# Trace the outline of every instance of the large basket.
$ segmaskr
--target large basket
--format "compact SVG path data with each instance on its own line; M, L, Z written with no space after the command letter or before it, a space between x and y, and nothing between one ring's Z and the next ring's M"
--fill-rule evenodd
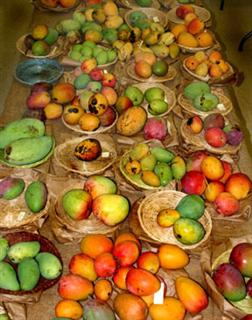
M73 6L66 8L63 7L58 5L58 6L54 7L56 8L49 7L45 5L39 0L32 0L33 5L38 9L42 11L51 11L57 13L66 13L73 10L75 8L80 4L81 0L77 0L75 4Z
M207 241L211 233L212 227L212 221L210 215L206 208L203 216L198 220L203 226L205 230L205 235L203 239L199 242L195 244L191 245L185 245L178 241L175 237L173 232L173 228L164 228L158 225L157 220L157 216L159 212L163 209L170 208L175 208L181 199L187 195L181 192L170 190L165 190L153 193L147 196L141 203L138 209L138 218L141 226L145 233L151 238L158 242L163 243L170 243L175 244L185 249L194 249L203 244Z
M109 135L101 134L98 134L90 136L80 137L68 140L61 144L56 147L54 156L57 163L66 170L70 172L74 172L82 175L87 176L95 174L99 174L103 172L108 168L116 161L117 153L115 147L114 141ZM76 158L74 154L74 150L77 144L84 140L89 138L93 138L98 140L100 142L102 150L102 155L95 160L91 161L82 161Z
M197 16L201 21L206 22L210 20L211 18L211 14L206 8L194 5L190 5L193 7L194 11ZM177 11L178 6L175 7L168 11L167 16L169 21L176 24L184 24L184 20L179 18L176 14L176 9Z
M133 27L130 22L130 20L129 18L131 13L138 11L140 11L145 14L148 18L149 19L154 22L158 22L164 27L166 27L168 22L168 20L167 15L163 12L159 10L152 8L143 8L139 7L138 9L133 9L126 12L124 18L129 27L133 28Z
M178 97L178 102L179 104L184 110L185 111L190 114L202 116L200 117L204 118L211 114L217 113L217 112L223 115L226 115L232 111L233 107L233 105L230 99L225 95L223 90L220 88L216 88L212 87L211 89L211 93L217 96L219 100L219 103L216 108L210 111L202 111L195 108L191 100L185 97L183 93L180 93Z
M16 243L21 242L38 241L40 244L40 252L49 252L53 254L58 257L62 265L63 263L59 252L52 242L46 238L38 234L31 233L27 232L17 232L15 233L9 233L3 236L4 238L8 240L9 244L12 245ZM27 296L41 292L42 292L56 284L61 276L59 276L55 279L51 280L41 277L37 286L33 289L29 291L19 290L20 291L15 291L0 289L0 294L1 296L0 300L5 301L5 296ZM16 264L12 266L16 269Z

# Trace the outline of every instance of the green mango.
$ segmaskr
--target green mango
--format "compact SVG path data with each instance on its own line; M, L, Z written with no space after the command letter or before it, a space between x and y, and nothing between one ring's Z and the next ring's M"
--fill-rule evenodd
M165 186L170 182L171 182L173 178L172 171L169 165L168 164L164 162L157 163L154 169L154 173L159 177L161 186Z
M140 160L141 168L142 171L147 170L152 171L154 168L156 164L157 160L155 156L151 154L150 154L148 155L147 155L143 158Z
M210 93L211 91L211 90L210 86L206 83L202 81L196 81L187 85L184 89L184 96L189 99L193 100L198 96L205 93Z
M45 158L49 154L53 147L54 143L54 138L51 136L41 136L43 137L25 138L19 139L7 145L4 150L4 160L11 165L16 165L20 166L35 163Z
M139 160L141 159L147 155L149 151L149 147L148 144L144 143L139 143L130 151L129 155L132 161L133 160Z
M4 238L0 238L0 261L2 261L7 255L7 254L9 247L8 241Z
M152 100L149 105L149 109L148 110L155 113L156 114L161 114L167 111L168 109L168 103L163 100L155 99L156 100Z
M173 159L175 157L174 153L162 147L153 147L151 150L151 154L152 154L156 157L157 161L162 162L170 163Z
M204 200L198 195L188 195L183 198L180 201L176 207L176 210L180 212L182 218L188 218L196 220L198 219L204 214L205 206Z
M152 4L152 0L136 0L136 2L139 6L144 7L150 7Z
M101 25L98 24L94 22L90 21L86 21L82 26L81 30L83 34L88 30L95 30L101 32L102 32L102 28Z
M9 316L6 314L1 314L0 316L0 320L10 320Z
M210 111L216 108L219 102L219 100L217 96L213 94L209 93L204 93L195 97L194 101L193 99L193 104L196 109L203 111Z
M0 263L0 288L3 289L14 291L16 291L20 290L20 286L18 282L16 273L14 269L9 263L2 261Z
M174 224L173 228L176 239L180 242L186 245L191 245L195 244L199 242L203 239L205 234L205 230L201 223L198 221L188 218L179 218Z
M149 103L154 100L163 100L165 98L165 94L164 90L158 87L150 87L152 88L148 88L144 93L144 96L145 98L148 102Z
M83 73L81 74L74 79L74 86L77 90L84 89L86 88L88 84L91 80L90 76L87 74Z
M25 192L25 198L26 204L31 211L35 213L39 212L46 206L47 200L47 188L45 184L41 181L35 181L31 183L30 183Z
M184 175L185 175L186 171L186 164L183 158L179 156L175 156L177 157L173 158L171 165L172 172L174 177L177 181L181 180Z
M59 259L54 255L48 252L42 252L42 253L37 254L35 258L39 265L39 269L42 276L47 279L54 279L58 277L61 274L62 270L62 265Z
M45 126L43 122L37 119L31 118L22 118L24 119L13 121L8 124L1 130L0 131L0 148L3 148L9 144L14 141L22 138L37 137L43 136L45 133Z
M32 258L25 258L18 264L18 268L17 272L21 290L29 291L35 288L39 281L40 275L39 267L36 261Z
M117 30L116 29L108 28L104 28L102 31L103 39L110 43L111 44L117 40L118 38L117 34Z
M0 197L2 197L7 200L11 200L14 199L20 195L23 191L25 187L25 183L23 179L19 178L7 177L5 179L1 180L0 185Z
M62 20L57 26L56 24L56 30L60 33L65 33L65 34L71 31L79 31L81 28L81 23L79 21L72 19L64 19L66 20Z
M58 40L59 34L57 30L53 28L49 27L48 29L48 33L46 37L44 39L45 43L46 41L48 45L52 45Z
M37 241L31 241L27 242L19 242L15 244L12 245L9 249L7 255L10 260L14 263L18 263L22 261L25 258L32 258L36 256L40 250L40 243Z
M86 22L86 20L84 12L79 11L75 11L72 16L73 16L73 19L77 21L82 25Z

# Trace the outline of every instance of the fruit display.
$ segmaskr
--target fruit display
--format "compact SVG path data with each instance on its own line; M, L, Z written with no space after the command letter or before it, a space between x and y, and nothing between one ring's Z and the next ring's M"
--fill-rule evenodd
M0 270L1 268L0 285L0 290L3 295L4 293L21 295L31 292L37 292L42 291L53 285L58 281L62 271L62 263L61 258L57 250L51 242L44 237L28 233L21 232L8 234L0 239L1 255Z
M183 137L189 144L205 148L209 151L215 153L220 154L224 153L233 154L237 153L241 145L243 138L243 134L239 127L231 124L227 118L224 118L222 114L218 113L214 113L209 115L203 119L198 116L194 116L188 119L183 121L181 128L181 133Z
M37 0L39 6L54 11L63 12L73 8L77 6L79 2L79 0Z
M206 82L200 81L194 81L185 86L182 93L179 95L178 100L179 103L182 108L191 113L205 117L210 114L218 112L223 115L228 114L232 109L232 104L228 97L224 93L222 90L217 90L213 87L209 86Z
M133 185L145 189L156 189L164 187L169 187L174 188L174 180L180 181L185 173L186 168L184 159L165 147L160 143L154 143L150 141L150 143L139 143L121 157L120 162L120 170L124 177Z
M204 81L210 81L215 82L219 80L225 79L232 75L234 71L231 65L227 62L219 51L213 50L208 53L200 51L191 56L187 57L183 62L183 67L189 74L198 79Z
M114 240L104 235L99 234L87 235L81 240L80 252L71 257L68 268L70 272L61 277L58 287L58 293L61 299L55 306L55 316L60 317L69 317L73 319L78 319L83 316L87 319L106 319L113 320L117 318L128 320L133 319L147 319L148 315L153 319L160 319L160 314L168 319L178 319L183 320L187 312L197 314L208 306L208 296L200 284L191 278L178 275L173 282L174 289L173 296L166 293L167 285L170 284L169 275L161 269L180 270L189 264L189 256L184 250L175 245L167 244L160 245L155 251L146 250L142 244L132 232L124 231L116 236ZM154 303L156 295L160 295L159 304Z
M147 7L148 7L156 9L160 9L160 3L158 1L154 0L131 0L129 1L121 0L120 3L123 7L125 7L129 9L136 9L140 7L146 8Z
M211 18L211 13L205 8L204 7L192 4L194 1L187 1L182 2L178 2L178 6L176 6L170 9L168 13L168 20L173 23L178 24L186 24L186 25L192 20L195 18L199 18L202 22L207 23Z

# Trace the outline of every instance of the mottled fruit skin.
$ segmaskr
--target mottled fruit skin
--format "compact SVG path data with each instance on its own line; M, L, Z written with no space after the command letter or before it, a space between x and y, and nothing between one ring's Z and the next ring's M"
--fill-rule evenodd
M199 116L195 116L193 117L189 119L188 118L187 124L190 128L194 134L197 134L201 132L203 128L203 122Z
M81 189L72 189L65 193L62 200L62 203L64 210L69 217L75 220L82 220L87 218L91 212L92 200L91 196L85 191Z
M227 140L226 136L223 130L219 128L210 128L206 130L204 135L205 139L209 145L210 145L217 148L222 147L226 144Z
M37 241L30 241L28 242L19 242L12 245L9 249L7 254L12 263L18 263L23 259L28 258L32 258L36 256L39 253L40 249L40 243Z
M205 206L204 201L200 196L193 194L195 195L188 195L181 199L176 207L176 210L181 213L181 217L195 219L197 220L198 219L204 214Z
M144 251L139 257L137 261L137 267L140 268L144 269L154 274L158 272L160 265L159 259L157 254L153 252L149 251Z
M183 277L177 277L176 280L175 285L177 294L179 299L183 304L187 311L191 313L192 314L198 314L208 306L208 297L204 289L195 281L189 278Z
M20 195L23 191L25 187L25 183L23 179L19 178L7 177L0 181L0 198L2 197L7 200L11 200L14 199Z
M102 278L110 277L113 275L116 269L116 261L114 257L111 253L107 253L105 252L96 257L94 261L94 267L98 277L104 277Z
M212 275L212 277L218 289L225 298L231 301L239 301L245 298L246 294L246 287L245 282L239 270L237 269L232 265L228 263L224 263L220 265L219 265Z
M237 245L232 249L229 260L231 264L235 266L241 273L244 276L248 277L252 277L252 244L247 242L245 242Z
M217 212L225 216L230 216L238 212L240 208L240 206L239 202L231 193L227 192L221 192L216 198L214 202L215 210L216 208Z
M44 109L49 103L51 99L49 93L45 91L38 91L34 92L29 96L28 97L26 101L27 107L30 109Z
M207 155L205 151L197 151L190 155L190 156L187 160L186 164L186 168L187 172L192 171L201 171L201 164L204 158L208 156Z
M113 107L111 107L109 106L103 114L99 117L101 125L105 127L112 125L116 118L116 112Z
M219 194L223 192L224 192L225 189L224 184L218 181L213 181L208 184L205 190L205 193L204 193L206 200L210 202L214 202Z
M79 160L86 161L91 161L95 160L100 156L102 152L102 148L100 142L96 139L90 138L82 141L75 147L74 154Z
M150 272L146 270L138 268L137 268L130 270L127 274L126 281L126 285L129 292L138 296L142 296L151 295L158 291L160 288L160 282L158 278Z
M75 274L83 277L91 281L95 281L97 277L97 275L94 266L94 261L92 258L85 254L81 253L74 255L71 259L69 263L69 271L73 274Z
M51 93L52 100L60 104L64 104L68 103L74 99L76 91L73 85L69 83L56 83L58 84L54 85Z
M118 316L121 320L145 320L148 312L148 309L146 304L141 298L129 293L119 293L114 300L113 306L114 310Z
M188 171L184 176L181 181L182 189L185 192L189 194L192 194L201 195L204 193L206 186L206 179L203 173L196 171Z
M35 181L28 185L28 186L25 192L25 200L28 207L32 212L36 213L41 211L46 206L47 200L47 195L48 193L47 188L44 182L40 181Z
M167 135L167 127L165 121L163 120L165 119L152 117L148 119L144 127L144 138L147 140L153 139L157 139L163 141Z
M199 221L188 218L180 218L175 222L173 231L178 241L182 243L187 245L191 245L199 242L204 238L205 234L205 230L201 223Z
M113 255L117 260L120 266L122 267L126 267L132 265L138 259L140 252L139 248L136 242L130 240L126 240L115 245L113 249Z
M247 175L242 173L235 173L231 175L227 181L225 187L225 191L230 192L237 200L241 200L246 198L251 190L252 185L251 182L251 181Z
M117 191L117 186L115 182L111 179L104 176L97 175L91 176L89 176L84 185L84 190L90 194L92 198L93 199L94 199L100 195L105 194L115 194Z
M54 279L60 276L61 273L63 268L62 265L62 264L59 258L53 254L49 252L40 252L35 258L39 265L40 272L43 277L47 279Z
M225 125L225 120L222 114L217 113L215 114L211 114L207 116L204 120L204 128L205 130L211 128L217 127L223 129Z

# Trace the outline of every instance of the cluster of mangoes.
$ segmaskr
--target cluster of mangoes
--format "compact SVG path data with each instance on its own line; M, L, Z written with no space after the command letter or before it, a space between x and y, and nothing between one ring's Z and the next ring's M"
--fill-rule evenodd
M112 320L116 315L121 319L147 319L148 312L153 320L160 320L160 313L167 319L183 320L187 311L196 315L208 306L208 297L203 288L193 279L180 276L175 281L177 298L170 296L166 296L166 281L158 275L159 269L163 268L173 270L184 268L189 262L189 257L185 251L177 246L168 244L160 245L156 251L146 251L133 233L123 231L113 241L105 235L98 234L88 235L83 238L80 245L81 252L74 255L69 262L69 273L62 276L57 289L61 299L55 307L55 317L63 317L72 318L77 311L76 319L83 316L88 320L95 319ZM92 312L87 313L86 306L92 295L94 301L103 301L103 309L97 303L93 303ZM154 304L154 295L160 291L160 304ZM113 309L108 308L107 302L112 298L113 302ZM83 307L78 301L84 300ZM192 299L192 291L195 299ZM104 307L106 305L106 313Z
M204 227L199 220L203 216L205 208L204 200L200 196L196 195L187 195L180 200L175 209L171 208L165 208L160 211L157 216L157 221L160 226L166 228L172 226L174 234L177 240L183 244L187 245L191 245L195 244L199 242L203 239L205 235L205 231ZM187 233L190 228L191 232Z
M40 252L41 245L39 241L32 241L20 242L10 245L5 238L0 238L0 289L3 289L13 291L18 291L20 290L29 291L35 288L40 280L40 277L50 280L55 279L61 274L62 269L62 265L58 257L49 252Z
M55 44L58 39L59 35L57 30L54 28L49 27L45 24L41 24L34 26L31 33L26 36L24 40L24 44L26 48L26 54L30 49L31 53L35 56L44 56L48 55L51 49L51 46Z
M44 6L48 8L70 8L76 5L78 0L39 0L43 6Z
M125 165L124 169L131 179L135 179L138 178L148 186L157 187L164 187L174 179L179 180L182 178L185 173L186 169L185 163L182 157L176 155L171 151L162 147L151 147L146 143L140 143L133 148L129 153L128 157L128 161Z

